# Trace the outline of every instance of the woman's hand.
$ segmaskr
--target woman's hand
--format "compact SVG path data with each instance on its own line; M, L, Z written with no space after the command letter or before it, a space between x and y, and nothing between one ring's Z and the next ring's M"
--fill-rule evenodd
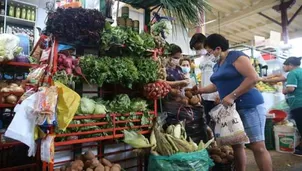
M200 89L199 85L195 85L191 90L192 94L194 95L201 94L202 93Z
M227 107L230 106L232 106L234 104L235 98L230 95L229 95L225 97L224 97L222 101L222 104Z
M190 79L187 79L179 81L179 86L184 87L188 86L190 83Z

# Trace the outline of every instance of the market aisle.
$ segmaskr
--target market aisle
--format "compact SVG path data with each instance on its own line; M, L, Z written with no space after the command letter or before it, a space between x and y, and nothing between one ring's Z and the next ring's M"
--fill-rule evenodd
M272 155L273 167L274 171L301 171L302 169L302 158L300 157L295 156L291 154L287 154L281 153L274 151L270 151L271 157ZM254 161L253 155L251 151L249 150L247 150L247 154L248 158L247 163L247 171L256 171L257 169L256 163Z

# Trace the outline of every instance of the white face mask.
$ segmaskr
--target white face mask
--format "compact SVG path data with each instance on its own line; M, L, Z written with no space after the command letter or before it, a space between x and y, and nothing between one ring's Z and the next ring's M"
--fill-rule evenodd
M180 59L178 59L172 58L171 61L172 64L176 66L179 65Z
M196 55L200 55L205 56L207 54L207 50L206 49L203 49L196 51Z
M185 74L189 73L191 68L189 67L181 67L182 70L184 74Z

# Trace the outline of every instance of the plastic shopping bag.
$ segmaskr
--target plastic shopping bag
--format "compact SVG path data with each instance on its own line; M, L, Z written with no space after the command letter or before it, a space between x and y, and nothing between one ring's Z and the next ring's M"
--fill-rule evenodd
M80 103L80 96L74 91L63 84L58 82L55 82L55 85L58 89L58 99L57 110L58 124L58 128L61 130L65 130L73 118L77 110Z
M232 145L249 143L249 139L246 134L244 130L244 127L240 117L237 111L236 110L235 104L232 106L228 107L224 107L221 103L214 108L210 111L210 115L216 123L215 130L216 141L219 146L226 145Z
M204 149L199 151L188 153L179 153L169 156L162 156L150 155L149 159L148 170L149 171L208 171L210 167L214 165L213 161L211 160L208 154L207 150Z

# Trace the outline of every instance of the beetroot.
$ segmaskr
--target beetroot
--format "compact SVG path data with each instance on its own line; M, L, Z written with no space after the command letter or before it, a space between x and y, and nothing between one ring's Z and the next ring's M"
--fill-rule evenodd
M64 59L63 62L64 67L69 68L71 69L72 67L72 57L68 57Z
M73 59L72 62L73 65L78 66L79 64L79 58L75 58L77 59Z
M70 68L66 68L65 70L67 74L67 75L71 75L72 73L72 69Z

